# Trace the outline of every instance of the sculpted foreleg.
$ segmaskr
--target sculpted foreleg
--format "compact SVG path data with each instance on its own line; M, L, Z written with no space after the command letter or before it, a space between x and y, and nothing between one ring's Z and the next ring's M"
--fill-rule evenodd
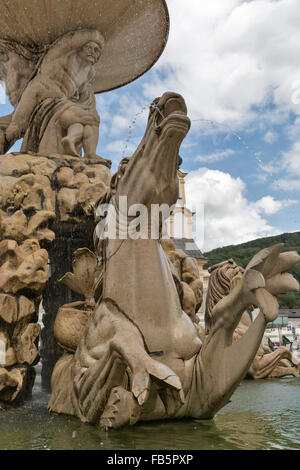
M72 404L75 412L83 421L97 424L106 429L112 427L116 428L125 424L132 424L138 420L142 407L149 400L150 391L156 390L155 398L160 395L165 406L167 415L175 412L182 404L184 400L181 383L179 379L171 369L150 357L142 335L138 328L133 323L109 298L102 301L89 320L84 334L72 360L65 365L69 372L65 370L63 374L54 372L55 379L52 384L52 395L50 407L52 411L67 412L62 410L62 405L59 395L59 391L64 388L63 382L65 377L73 376Z

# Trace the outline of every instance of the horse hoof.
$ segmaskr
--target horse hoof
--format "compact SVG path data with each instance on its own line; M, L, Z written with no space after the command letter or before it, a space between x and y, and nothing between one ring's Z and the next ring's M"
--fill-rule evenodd
M132 393L119 386L112 389L110 395L103 413L101 416L99 424L101 429L106 430L113 429L117 429L123 426L127 425L131 425L135 424L138 420L140 415L140 408Z

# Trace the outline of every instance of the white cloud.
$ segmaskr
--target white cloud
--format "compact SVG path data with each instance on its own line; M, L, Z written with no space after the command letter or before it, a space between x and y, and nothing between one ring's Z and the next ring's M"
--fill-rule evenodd
M134 139L128 140L123 140L113 140L108 144L104 148L105 154L107 158L111 158L114 164L112 169L114 172L116 168L116 164L119 164L122 158L132 156L139 144L139 140Z
M300 65L297 52L300 42L300 15L299 0L254 0L247 2L240 0L213 0L207 1L191 0L184 2L180 0L168 0L171 20L170 38L165 52L156 66L156 70L163 71L163 79L157 73L153 74L150 81L144 85L144 94L150 99L168 89L180 92L186 99L192 118L202 117L231 124L238 128L261 117L259 111L254 109L271 101L277 105L276 115L290 109L300 115L300 105L292 104L293 85L300 76Z
M199 162L212 163L219 161L221 161L229 157L234 155L236 153L235 151L231 149L226 149L228 150L220 151L206 155L199 155L194 159Z
M276 213L282 209L291 205L298 203L298 201L289 199L283 200L276 200L271 196L265 196L254 204L255 208L257 209L258 213L264 213L267 215L271 215Z
M120 135L131 135L134 133L141 133L145 129L147 121L149 109L149 105L145 105L145 100L142 96L137 96L124 92L122 94L112 93L97 96L97 110L100 115L101 121L101 125L105 124L107 131L107 135L112 140L117 137L120 138Z
M285 170L290 174L293 176L299 176L300 178L300 142L299 140L295 142L294 143L289 151L283 153L282 160L282 165Z
M258 238L278 234L279 232L276 228L271 226L261 213L273 214L283 208L287 203L287 201L276 201L271 197L267 196L259 201L254 202L248 201L245 195L246 191L245 183L239 178L233 178L230 174L215 170L210 170L206 168L201 168L197 170L190 172L186 178L186 191L188 207L200 214L204 208L204 221L198 220L196 224L204 224L204 245L200 235L203 228L198 225L196 237L200 248L204 251L208 251L215 248L233 244L238 244Z
M300 191L300 177L299 179L289 178L280 178L275 181L273 185L273 189L283 191Z
M296 117L294 124L286 128L287 136L291 141L291 149L283 154L281 159L275 156L265 164L264 157L252 152L258 163L259 171L256 180L266 182L276 174L278 178L271 187L276 190L300 190L300 104L293 103L293 97L298 91L294 84L300 83L300 63L297 52L300 44L300 15L299 0L212 0L208 2L203 0L167 0L171 19L170 37L164 53L150 73L143 78L143 94L111 92L96 98L105 133L109 142L105 149L115 153L118 159L127 138L132 147L133 138L143 136L148 113L143 107L167 90L177 91L185 97L191 119L202 119L202 122L193 122L189 141L181 147L187 150L197 143L200 137L227 132L229 136L242 134L240 130L253 134L258 128L265 142L272 144L277 138L279 147L279 135L272 128L278 126L288 126L293 112ZM262 214L269 215L279 206L279 201L267 199L259 203L246 201L245 188L238 187L238 181L228 176L229 192L231 196L240 198L242 204L237 209L237 215L232 211L228 213L227 226L219 227L215 221L216 235L211 235L217 244L226 244L272 234L277 230L269 226ZM227 146L220 150L220 142L215 142L216 150L209 154L196 157L199 162L218 162L229 156ZM210 201L208 208L216 210ZM227 201L228 207L232 207L232 202ZM226 219L225 211L222 221Z
M272 189L283 191L300 191L300 140L294 142L289 150L285 152L283 152L280 160L278 166L280 170L280 175L278 179L276 179L272 185ZM295 125L290 127L289 132L293 134L298 126L299 128L299 122L295 122Z
M275 132L271 131L269 131L265 134L264 139L264 141L269 144L273 144L278 138L278 136Z

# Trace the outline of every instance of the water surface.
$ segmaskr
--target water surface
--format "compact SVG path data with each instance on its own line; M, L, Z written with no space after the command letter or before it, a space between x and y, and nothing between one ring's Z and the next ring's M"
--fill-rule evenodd
M42 390L38 376L33 393L33 400L27 403L20 409L0 413L0 449L15 450L19 449L32 450L39 449L52 450L92 450L96 449L117 450L147 449L154 450L188 450L203 449L207 450L228 449L300 449L300 378L288 378L272 380L244 381L232 397L232 402L223 409L213 420L207 421L194 420L161 422L141 424L116 431L104 432L92 426L83 424L75 418L64 416L50 415L47 410L48 394Z

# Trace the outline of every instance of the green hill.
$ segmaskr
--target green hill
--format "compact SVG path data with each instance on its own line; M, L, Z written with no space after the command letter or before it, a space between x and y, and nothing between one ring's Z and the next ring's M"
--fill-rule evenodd
M256 253L260 250L269 246L279 243L285 243L284 251L297 251L300 255L300 232L296 232L294 233L286 233L281 235L270 237L257 239L249 242L237 245L233 245L213 250L205 254L208 261L206 268L213 265L230 258L233 258L238 265L245 267L253 256ZM280 308L286 308L290 309L295 308L300 308L300 293L289 293L279 297ZM300 263L291 270L291 272L300 284Z

